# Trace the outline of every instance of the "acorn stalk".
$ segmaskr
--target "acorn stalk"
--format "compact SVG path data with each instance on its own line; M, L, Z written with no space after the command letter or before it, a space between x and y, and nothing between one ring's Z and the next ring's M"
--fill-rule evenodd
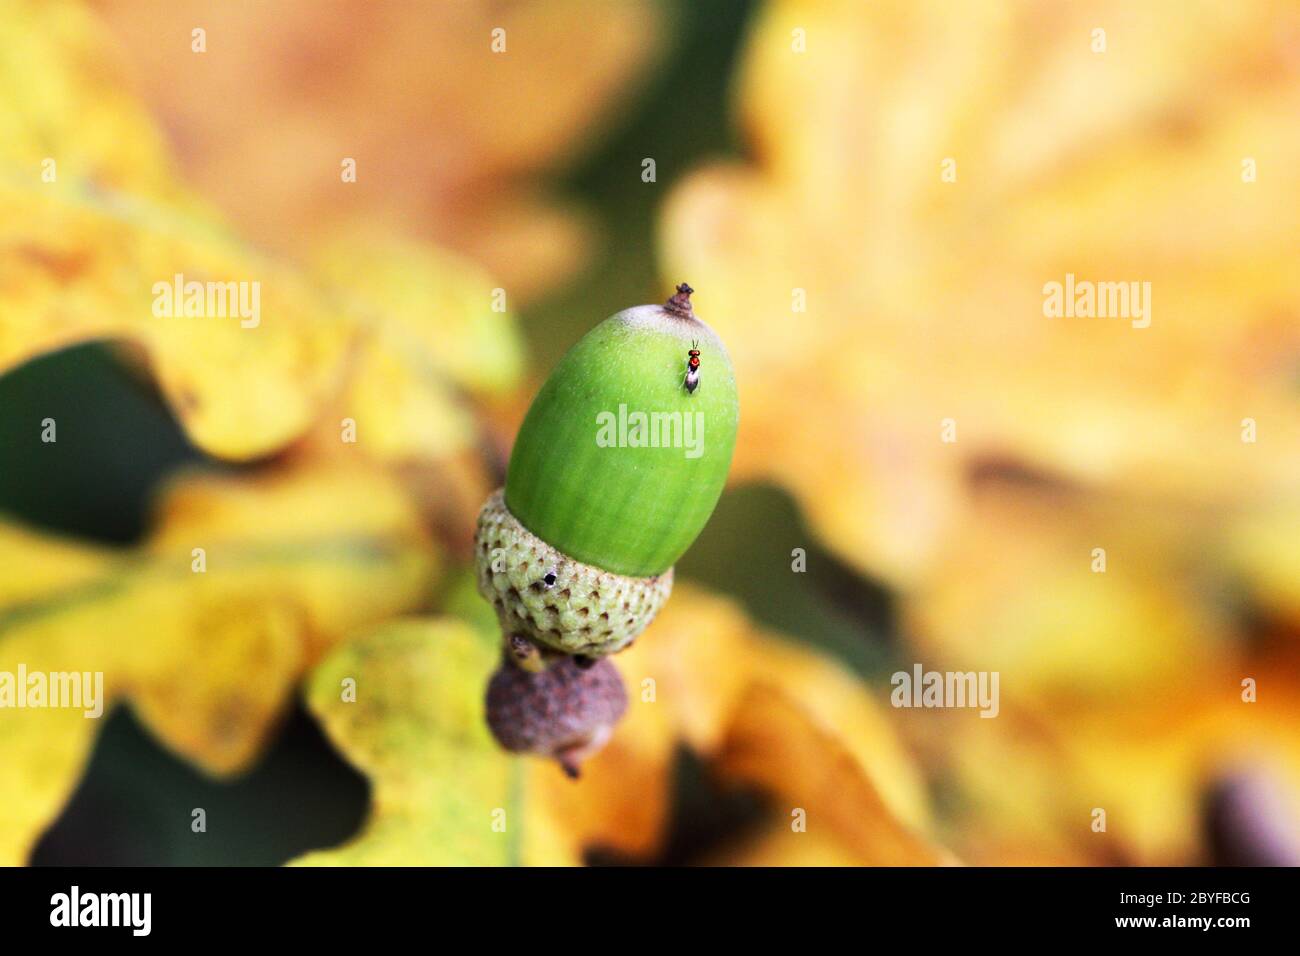
M640 306L619 312L593 328L561 359L535 398L517 435L504 488L491 495L480 514L475 549L480 592L494 604L503 631L503 667L516 670L507 686L520 693L520 699L546 699L520 690L567 656L580 667L628 646L648 625L670 595L674 562L690 547L710 517L724 486L735 444L738 408L733 368L725 348L715 332L693 313L690 287L683 283L665 304ZM508 749L521 749L492 711L503 706L500 692L489 700L489 724ZM554 749L525 748L555 756Z

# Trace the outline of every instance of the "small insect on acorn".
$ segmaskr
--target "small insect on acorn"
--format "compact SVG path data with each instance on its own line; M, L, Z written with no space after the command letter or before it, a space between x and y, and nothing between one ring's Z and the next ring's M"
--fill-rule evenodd
M699 385L700 371L700 352L697 341L692 341L692 348L688 350L687 369L684 381L684 386L689 395L693 393Z

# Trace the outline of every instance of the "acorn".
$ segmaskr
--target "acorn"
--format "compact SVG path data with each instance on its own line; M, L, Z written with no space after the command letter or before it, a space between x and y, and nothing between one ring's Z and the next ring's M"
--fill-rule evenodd
M493 604L502 629L505 664L528 673L542 673L558 659L576 655L590 662L624 649L648 626L671 593L674 563L691 546L710 517L723 490L736 440L738 405L732 361L717 334L693 313L690 287L683 283L665 304L639 306L619 312L596 326L564 355L536 396L517 435L504 488L490 495L479 516L475 546L479 592Z
M556 759L571 778L579 777L581 761L604 745L627 707L627 696L619 673L607 659L584 666L574 657L564 657L537 674L522 670L505 661L492 676L487 691L487 722L496 739L508 751L535 753Z

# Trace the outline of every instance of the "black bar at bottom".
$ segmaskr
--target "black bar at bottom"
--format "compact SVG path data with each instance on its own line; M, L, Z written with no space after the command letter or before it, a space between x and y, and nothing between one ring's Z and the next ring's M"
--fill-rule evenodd
M697 869L477 870L130 869L0 869L0 924L8 942L39 935L53 941L76 933L80 941L152 939L211 944L283 938L294 943L376 942L376 934L410 933L435 945L452 942L447 933L483 934L483 943L496 943L502 934L582 937L597 922L623 933L657 935L677 927L689 936L693 925L751 933L782 924L815 924L818 933L842 925L862 940L963 938L977 926L981 940L1035 940L1099 936L1183 939L1191 935L1227 942L1258 930L1286 930L1294 904L1295 869L935 869L779 870Z

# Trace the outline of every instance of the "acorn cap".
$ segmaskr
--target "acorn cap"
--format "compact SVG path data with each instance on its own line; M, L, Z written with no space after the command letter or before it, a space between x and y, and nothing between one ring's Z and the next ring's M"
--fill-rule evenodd
M517 438L508 469L504 503L523 526L543 542L577 562L617 574L646 578L665 573L694 541L710 517L725 483L736 439L738 404L732 362L716 333L693 313L689 286L682 284L666 304L641 306L619 312L589 331L559 362L532 403ZM700 351L699 386L691 393L685 387L688 353L694 347Z
M528 531L505 506L501 490L491 495L480 512L476 537L476 565L479 592L492 603L506 637L517 642L521 637L557 652L598 657L614 653L631 643L648 625L671 594L673 571L643 579L614 573L574 560ZM518 648L519 666L532 667L528 648Z
M529 673L504 660L490 679L486 696L487 723L499 744L509 751L532 753L556 759L571 777L578 777L580 762L602 747L628 706L627 696L620 674L608 660L586 662L574 657L564 657L539 673Z

